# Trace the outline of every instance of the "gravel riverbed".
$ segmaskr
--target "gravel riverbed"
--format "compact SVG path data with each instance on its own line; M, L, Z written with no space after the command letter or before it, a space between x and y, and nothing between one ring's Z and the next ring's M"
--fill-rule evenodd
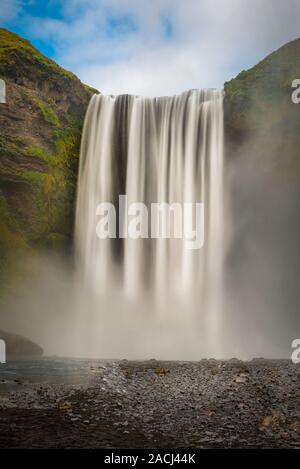
M257 359L250 362L205 360L194 362L128 361L96 362L88 366L89 380L83 384L74 384L27 382L15 379L12 384L2 379L2 384L8 386L8 390L0 394L0 448L86 448L91 447L116 448L300 448L300 367L287 360L269 360Z

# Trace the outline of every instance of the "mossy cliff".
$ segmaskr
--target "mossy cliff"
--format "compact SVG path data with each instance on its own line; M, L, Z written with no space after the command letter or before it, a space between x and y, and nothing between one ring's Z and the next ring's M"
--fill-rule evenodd
M32 250L42 247L66 247L71 245L74 214L74 201L81 131L86 109L91 96L95 91L81 83L77 77L45 57L26 40L4 29L0 29L0 77L6 81L6 104L0 104L0 259L2 272L7 268L6 264L10 254L16 255L20 251Z
M248 143L248 147L244 149L244 153L250 152L258 158L268 157L272 154L273 160L279 162L280 166L287 163L287 159L294 164L299 160L298 156L300 151L300 106L293 103L291 97L293 91L292 82L300 77L300 38L285 45L268 56L250 70L243 71L234 79L225 84L225 132L228 148L228 157L233 156L236 149L240 154L241 146Z
M283 318L282 328L277 336L269 321L268 340L281 343L285 333L286 325L294 324L295 330L299 330L299 314L297 309L300 285L299 271L300 259L299 241L300 235L300 105L292 103L293 81L300 78L300 38L285 45L267 57L254 67L241 73L234 79L225 84L225 99L224 104L226 152L226 175L229 179L230 195L230 243L227 261L232 270L231 284L236 296L240 295L240 309L244 316L254 317L257 322L257 331L264 327L267 313L275 318L274 325Z

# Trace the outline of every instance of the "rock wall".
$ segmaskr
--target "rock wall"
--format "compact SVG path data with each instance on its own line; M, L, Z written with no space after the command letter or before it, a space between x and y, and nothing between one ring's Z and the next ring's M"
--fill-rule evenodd
M239 297L236 322L241 318L252 317L251 321L257 327L257 336L265 342L283 344L282 349L290 347L291 335L299 333L299 315L298 311L300 282L300 252L299 247L300 227L300 105L292 102L292 82L300 77L300 39L287 44L271 54L250 70L241 72L236 78L225 84L225 113L226 169L230 189L230 223L229 249L227 260L232 274L227 278L235 297Z
M96 91L81 83L76 76L60 67L54 62L46 58L27 41L4 29L0 29L0 78L6 82L6 104L0 104L0 275L6 275L12 260L22 252L42 248L67 249L71 246L74 215L74 203L81 132L85 112L91 96Z

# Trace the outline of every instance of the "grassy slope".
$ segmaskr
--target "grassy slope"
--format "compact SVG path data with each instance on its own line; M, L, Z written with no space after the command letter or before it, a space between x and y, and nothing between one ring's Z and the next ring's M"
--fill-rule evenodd
M285 45L265 58L265 59L249 70L243 71L234 79L224 84L226 96L225 103L225 113L227 129L231 135L236 136L254 131L274 128L277 126L285 125L286 121L291 125L293 119L297 117L299 111L291 101L291 85L294 79L300 78L300 38Z

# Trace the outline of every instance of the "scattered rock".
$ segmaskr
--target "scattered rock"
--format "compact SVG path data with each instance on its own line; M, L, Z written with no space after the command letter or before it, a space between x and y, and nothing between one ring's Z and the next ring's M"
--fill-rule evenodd
M279 430L280 428L281 427L286 424L286 419L283 415L277 414L272 414L274 415L270 415L263 418L261 425L262 427L269 428L273 430Z
M159 367L155 369L154 372L159 375L162 375L170 373L170 370L167 368L161 367Z
M183 445L190 447L254 448L269 447L283 448L300 447L299 393L300 369L293 368L294 381L287 378L293 366L290 361L266 361L259 363L245 364L245 369L226 362L201 362L195 363L157 362L155 366L149 366L149 362L128 362L124 367L118 362L110 363L103 372L94 374L87 363L91 378L90 385L77 386L28 384L20 386L8 394L6 399L0 399L0 447L7 447L7 434L11 445L27 447L46 447L58 444L57 434L61 445L69 447L165 447ZM123 371L128 368L134 371L128 380ZM163 379L154 379L154 373L158 370ZM45 427L56 428L55 432L44 432ZM210 372L212 367L220 371L214 375ZM276 383L271 382L275 371L277 376ZM70 426L74 426L75 431L70 431Z

